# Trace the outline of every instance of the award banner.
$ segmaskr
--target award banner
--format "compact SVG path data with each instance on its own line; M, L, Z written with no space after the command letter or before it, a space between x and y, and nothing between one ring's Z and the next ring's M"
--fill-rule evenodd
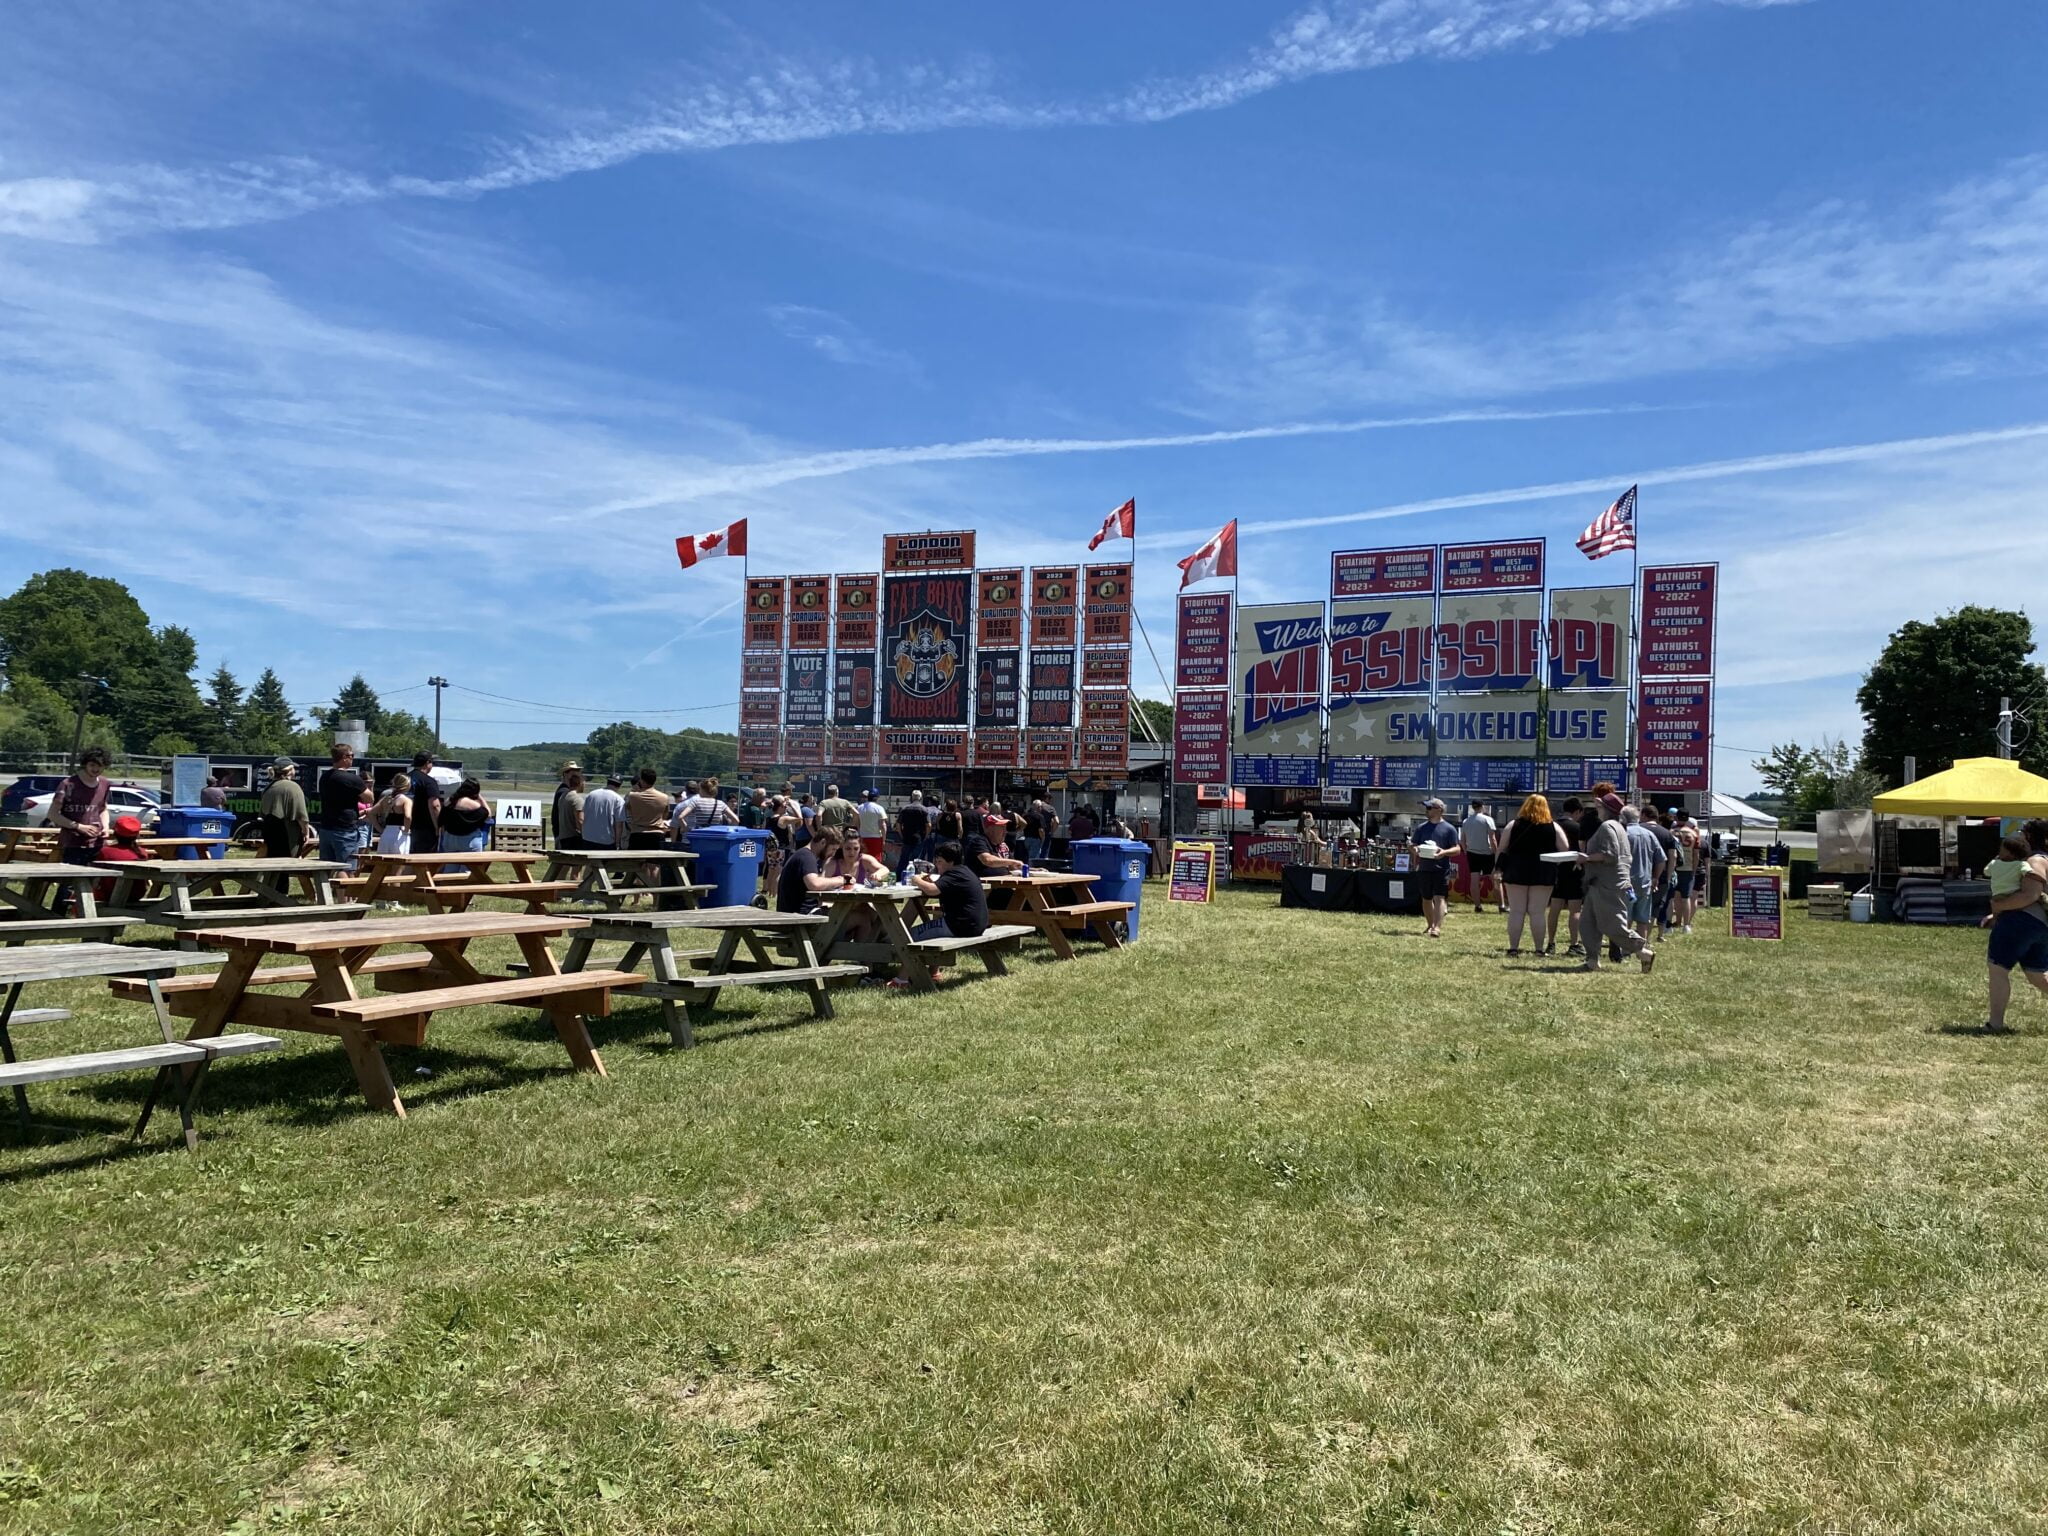
M1341 551L1332 554L1332 596L1337 598L1432 594L1436 591L1437 551L1433 545L1409 548Z
M1434 602L1431 598L1398 597L1373 600L1343 599L1332 601L1329 637L1329 686L1333 711L1339 700L1361 695L1426 690L1429 686L1428 662L1434 625Z
M827 721L827 656L822 652L792 652L786 657L787 671L784 711L784 725L790 727L823 726Z
M1068 649L1056 650L1033 650L1030 654L1030 684L1027 722L1031 727L1072 729L1075 692L1075 653Z
M1072 646L1077 640L1077 598L1078 566L1034 567L1031 572L1032 606L1030 617L1030 641L1033 646Z
M781 764L780 731L772 727L762 728L742 725L738 735L737 763L742 768L761 770L773 768Z
M1547 627L1548 685L1553 689L1626 687L1629 682L1629 658L1631 589L1625 586L1551 590L1550 615Z
M781 712L781 692L749 691L742 694L740 717L741 727L772 727L780 724Z
M1080 712L1081 729L1103 731L1120 729L1128 732L1129 724L1127 695L1121 692L1082 691Z
M1077 734L1077 766L1085 771L1122 777L1128 770L1129 733L1127 728L1109 729L1090 729L1084 726Z
M1433 668L1439 689L1452 692L1486 693L1536 688L1539 683L1543 632L1541 591L1494 596L1446 597L1440 606L1433 642Z
M979 656L975 700L975 722L977 727L1015 728L1022 723L1019 717L1020 701L1019 677L1020 653L1014 649L982 651Z
M977 571L977 644L980 649L1020 647L1023 641L1023 571L1019 568Z
M967 569L974 565L976 535L973 530L889 535L884 536L884 569L887 573Z
M1711 754L1711 683L1705 680L1682 681L1644 678L1639 685L1638 736L1638 787L1653 792L1703 792L1710 788Z
M770 689L779 691L782 685L782 663L780 655L769 653L745 653L742 659L743 670L742 687L746 689Z
M871 725L874 719L876 680L876 657L874 652L840 652L834 655L833 724L844 728Z
M1323 603L1243 606L1238 611L1236 659L1236 728L1233 741L1231 782L1240 786L1314 786L1319 782L1322 714L1322 665L1325 635Z
M1544 586L1545 541L1537 539L1506 542L1489 542L1447 546L1443 548L1441 591L1447 593L1507 588L1540 589Z
M747 603L743 631L743 648L781 651L784 647L784 619L786 608L786 577L747 578Z
M943 575L891 576L884 584L884 648L887 659L881 706L881 724L897 726L938 725L966 726L969 720L970 604L972 575L963 572Z
M1333 788L1349 790L1359 788L1420 789L1428 786L1431 743L1431 713L1428 695L1402 696L1359 695L1342 701L1332 698L1329 715L1326 783Z
M1086 566L1085 574L1084 642L1088 644L1129 644L1132 632L1131 589L1132 567L1129 563Z
M966 767L968 758L968 733L963 730L900 730L884 729L879 734L881 763L893 767L951 769Z
M878 645L879 577L871 573L837 576L835 597L836 647L848 650L875 650Z
M973 767L979 769L993 769L1014 768L1021 766L1019 731L1012 729L979 729L974 734L972 746Z
M832 578L827 575L794 576L789 579L788 649L824 651L828 647L830 636L829 606Z
M1074 738L1071 730L1031 730L1026 733L1025 757L1027 770L1033 773L1063 773L1072 770Z
M1708 675L1714 671L1717 564L1651 567L1643 569L1643 620L1639 673L1646 677Z
M783 734L783 761L792 767L824 767L827 760L828 734L822 727L786 730Z
M1180 783L1225 783L1228 779L1231 714L1228 691L1224 690L1182 692L1177 696L1174 717L1173 756L1173 779Z
M875 751L875 733L871 727L839 727L832 732L829 759L834 766L857 767L873 766Z
M1091 648L1083 650L1082 671L1082 688L1112 688L1128 690L1131 676L1131 652L1126 648Z
M1230 651L1232 596L1225 591L1182 596L1179 600L1176 646L1176 688L1230 686Z

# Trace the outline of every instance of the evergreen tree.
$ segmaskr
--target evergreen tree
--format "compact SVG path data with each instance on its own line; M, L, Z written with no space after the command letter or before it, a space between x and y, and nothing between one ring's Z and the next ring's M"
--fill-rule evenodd
M360 719L373 738L385 727L385 714L378 696L362 676L357 673L338 694L333 707L319 712L322 723L329 732L340 729L339 722L345 719Z
M273 753L289 750L300 724L287 699L282 682L271 668L266 667L250 690L238 723L238 744L243 751L251 753Z
M238 737L244 704L242 686L223 662L208 680L204 702L205 727L202 739L207 750L213 752L231 752L237 750Z

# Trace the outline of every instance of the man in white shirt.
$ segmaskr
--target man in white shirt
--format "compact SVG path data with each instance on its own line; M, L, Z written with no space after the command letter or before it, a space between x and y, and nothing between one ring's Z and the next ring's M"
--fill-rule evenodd
M584 805L583 834L586 846L595 849L623 848L626 843L627 824L625 799L620 791L621 777L615 774L608 778L604 786L587 794Z
M863 790L857 814L858 830L863 852L886 863L886 838L888 817L873 789Z
M1475 913L1482 913L1487 887L1492 884L1500 912L1505 912L1504 894L1493 877L1498 846L1498 831L1483 802L1473 802L1460 830L1460 845L1465 853Z

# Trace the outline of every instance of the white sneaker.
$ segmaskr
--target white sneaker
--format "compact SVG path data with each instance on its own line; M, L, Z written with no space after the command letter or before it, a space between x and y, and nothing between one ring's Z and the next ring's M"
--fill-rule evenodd
M1691 923L1683 924L1681 930L1682 934L1689 935L1693 934L1693 929Z

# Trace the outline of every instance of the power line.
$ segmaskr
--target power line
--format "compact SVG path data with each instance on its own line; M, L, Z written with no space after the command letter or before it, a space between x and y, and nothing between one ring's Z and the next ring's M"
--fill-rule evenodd
M500 695L451 683L450 687L461 692L496 701L568 713L610 715L617 717L636 715L670 715L695 713L737 708L738 700L714 704L675 708L635 708L600 706L571 706Z

